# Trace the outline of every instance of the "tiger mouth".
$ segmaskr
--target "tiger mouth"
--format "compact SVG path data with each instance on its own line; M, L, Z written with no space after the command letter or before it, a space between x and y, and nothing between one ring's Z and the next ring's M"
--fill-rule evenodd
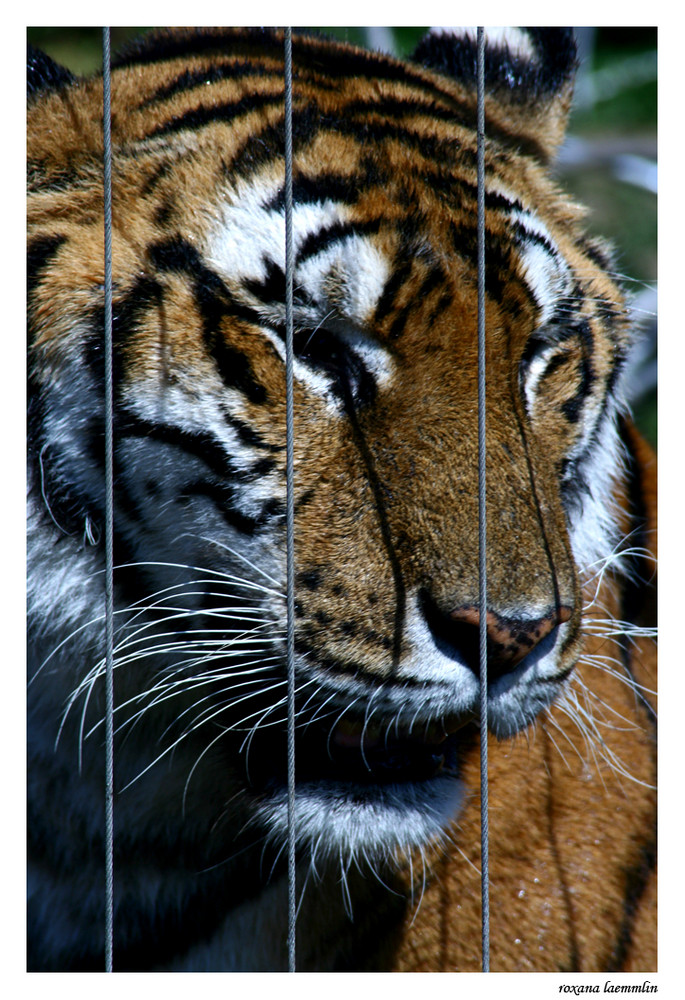
M411 731L403 731L390 724L385 727L369 724L363 720L343 718L331 726L311 724L296 734L296 780L297 784L326 782L356 785L376 785L426 782L442 774L454 775L458 774L460 757L466 746L471 744L476 733L473 715L459 720L415 726ZM250 781L252 785L285 783L287 776L287 755L270 753L268 761L262 752L259 763L249 762Z

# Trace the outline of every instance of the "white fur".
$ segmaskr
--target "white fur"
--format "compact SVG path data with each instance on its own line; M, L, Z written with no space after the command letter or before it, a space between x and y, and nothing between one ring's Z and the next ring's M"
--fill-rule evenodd
M411 783L352 787L347 783L302 783L298 785L295 806L295 825L298 844L314 852L314 865L318 855L322 861L343 857L346 864L363 857L383 861L390 860L396 851L419 848L440 835L457 812L464 796L464 784L451 775L443 774L417 786ZM288 803L286 790L282 789L257 805L257 816L269 832L268 837L277 844L287 839L288 823Z
M506 48L513 54L526 60L532 60L535 56L535 52L529 36L519 28L503 26L499 27L487 26L484 31L486 46L494 48ZM466 26L464 27L431 27L430 34L452 36L457 40L464 37L476 42L478 28Z
M540 309L539 325L542 326L550 320L560 299L570 292L572 285L570 271L549 231L542 221L532 211L516 211L511 212L511 220L532 237L540 237L544 242L545 246L536 239L527 240L519 235L517 242L520 248L521 274L533 294Z
M218 221L206 240L206 259L231 287L240 286L246 279L263 280L266 275L265 261L270 260L285 271L285 211L265 207L280 189L280 180L268 179L239 185L235 193L227 192L219 211ZM319 319L323 319L322 309L332 309L354 324L361 326L368 322L389 276L389 264L370 238L350 233L321 252L296 265L295 286L304 289L314 301ZM339 222L352 222L350 209L344 204L325 199L315 203L293 204L293 250L295 261L306 238Z
M324 293L330 292L338 313L360 328L369 323L390 274L390 269L387 261L370 238L357 235L349 235L323 252L308 259L297 267L295 280L317 301L321 301Z
M587 576L615 550L620 538L617 507L614 498L614 489L622 468L621 444L616 427L615 416L610 410L602 418L594 440L579 465L579 474L589 486L590 495L581 497L580 508L570 515L570 537L575 560L582 574Z
M310 306L295 305L295 325L315 330L328 325L363 359L365 366L382 386L392 378L392 363L388 352L361 330L369 323L390 273L389 263L370 237L348 234L318 253L298 262L297 255L306 238L336 223L350 221L350 211L345 205L325 199L319 202L293 205L293 250L296 264L294 278L295 288L305 292L311 302ZM263 332L284 359L284 343L268 326L284 321L284 304L263 304L250 297L243 284L247 279L264 280L267 260L285 270L285 211L266 207L279 191L282 180L270 175L248 183L242 182L234 192L228 190L219 211L218 222L208 236L205 250L209 263L240 296L247 297L264 318ZM325 399L330 414L339 411L339 402L331 395L329 379L295 358L294 376L311 390Z

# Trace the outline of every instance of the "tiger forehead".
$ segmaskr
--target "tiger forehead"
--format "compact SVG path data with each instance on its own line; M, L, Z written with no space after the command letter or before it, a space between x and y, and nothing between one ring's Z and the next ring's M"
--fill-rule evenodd
M248 151L249 170L262 158L283 150L283 70L281 54L239 35L226 34L224 44L236 47L232 54L221 50L218 40L215 52L201 57L191 54L148 65L122 66L115 71L113 82L113 142L128 146L140 142L144 151L154 153L176 147L194 148L199 132L214 134L224 152L218 159L230 169L235 168L232 152ZM467 149L475 171L473 95L454 81L436 77L418 67L346 48L343 53L329 43L299 40L295 51L294 122L295 145L301 149L323 131L331 135L362 140L364 146L382 143L386 160L392 161L393 146L410 147L415 158L452 167L462 148ZM61 97L46 98L43 116L59 128L59 139L77 160L76 144L67 137L71 125L80 150L100 144L97 128L90 123L101 102L101 83L94 79ZM53 155L55 133L49 130L47 156ZM493 130L499 114L494 106L488 110ZM68 115L55 113L62 101L68 106ZM330 154L340 161L343 142ZM30 117L40 119L40 111Z
M171 110L174 118L187 107L209 106L223 99L228 103L247 95L261 95L267 100L273 96L283 107L283 44L274 33L257 37L254 33L225 31L203 54L194 53L192 49L162 61L122 63L114 74L114 100L118 91L126 98L125 105L158 120L165 117L164 111ZM371 105L381 100L411 98L438 112L454 106L460 100L467 104L473 104L473 97L454 81L441 78L415 64L401 63L386 55L339 45L329 39L300 37L293 38L293 91L297 112L314 100L322 111L334 111L343 103L356 101ZM405 111L420 110L420 103L406 105Z
M476 236L476 184L473 100L458 84L368 53L325 61L321 43L303 43L296 64L294 112L295 145L294 214L297 306L315 323L332 313L363 327L388 319L393 337L401 332L412 303L431 295L437 304L443 286L474 279ZM129 219L129 238L137 231L130 221L148 213L166 239L182 234L200 250L206 263L268 320L276 319L283 304L278 292L284 271L283 102L281 55L238 41L235 54L218 53L120 69L115 72L114 132L119 151L115 172L115 207ZM577 219L569 205L555 193L531 159L501 146L497 132L498 114L494 106L488 109L494 133L487 140L486 215L489 294L519 311L536 310L538 327L554 320L560 301L569 309L580 298L575 275L588 267L572 235ZM89 83L79 95L99 99L98 83ZM544 221L530 206L544 204Z
M294 192L293 219L296 300L303 309L308 305L312 320L336 314L364 327L379 319L378 306L384 298L386 315L398 296L389 294L391 285L407 284L420 301L464 279L472 285L475 272L475 204L460 213L455 210L432 213L419 202L409 215L401 198L386 188L365 197L340 188L325 172L318 177L308 174L306 183ZM273 163L249 182L228 183L218 198L213 224L203 246L208 261L233 288L275 311L277 286L274 274L282 275L285 267L284 214L284 171L281 163ZM512 294L511 286L516 285L538 314L538 326L553 318L558 301L569 296L573 287L572 272L548 227L536 213L524 209L520 201L495 185L488 193L487 226L498 287L491 289L497 298Z

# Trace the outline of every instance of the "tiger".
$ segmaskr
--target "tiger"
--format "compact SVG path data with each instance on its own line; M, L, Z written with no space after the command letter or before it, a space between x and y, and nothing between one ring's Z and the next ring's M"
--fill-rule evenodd
M431 29L406 60L299 30L292 35L293 446L296 949L298 971L471 972L481 969L480 709L479 640L483 612L487 645L490 951L493 972L655 971L656 967L655 704L656 456L633 426L625 396L625 373L636 334L610 246L586 232L585 211L563 192L553 172L571 106L577 55L571 28L510 28L485 30L484 206L486 610L480 607L478 575L478 145L475 29ZM114 606L113 622L114 744L113 971L284 971L288 969L287 516L284 31L271 28L155 29L114 56L111 76ZM28 56L28 706L29 970L104 971L105 943L106 543L102 74L80 78L33 48Z

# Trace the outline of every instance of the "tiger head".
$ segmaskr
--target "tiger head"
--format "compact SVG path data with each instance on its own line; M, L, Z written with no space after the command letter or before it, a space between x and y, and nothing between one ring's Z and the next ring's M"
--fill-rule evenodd
M549 166L563 137L575 63L573 37L561 28L489 34L486 63L485 226L487 609L479 603L476 110L475 39L469 32L431 34L407 63L307 35L295 37L293 128L296 828L299 845L321 855L388 853L423 843L446 827L464 795L459 762L475 742L479 709L479 623L485 613L488 642L488 724L499 738L516 734L552 702L580 656L584 582L613 555L618 539L613 495L620 468L618 380L630 342L625 309L604 246L584 235L580 211L550 181ZM157 32L118 58L112 80L115 508L115 662L118 807L127 829L168 830L171 815L181 841L211 843L218 857L243 829L281 844L286 830L286 664L284 130L282 35L275 31L247 30ZM66 761L73 803L100 780L102 718L103 326L101 79L77 81L35 57L35 93L30 105L31 571L30 577L37 758Z

